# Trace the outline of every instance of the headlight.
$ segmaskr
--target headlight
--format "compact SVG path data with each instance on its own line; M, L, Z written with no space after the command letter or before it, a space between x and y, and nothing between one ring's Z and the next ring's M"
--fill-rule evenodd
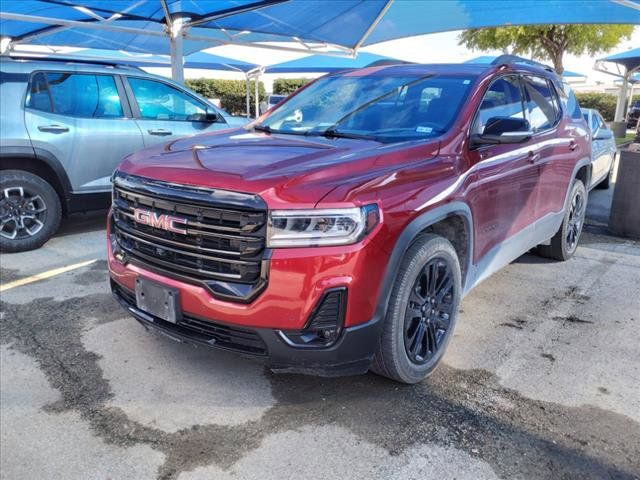
M274 210L270 212L267 233L267 246L272 248L281 247L299 247L345 245L355 243L374 228L381 219L377 205L372 204L362 207L327 209L287 210Z

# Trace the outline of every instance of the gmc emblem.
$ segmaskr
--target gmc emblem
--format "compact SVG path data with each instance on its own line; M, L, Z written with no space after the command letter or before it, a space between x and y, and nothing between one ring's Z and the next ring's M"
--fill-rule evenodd
M159 228L171 232L183 234L187 234L187 230L182 228L176 227L176 224L185 225L188 223L186 218L172 216L167 214L163 214L159 215L155 212L144 209L135 208L133 214L134 220L139 223L155 228Z

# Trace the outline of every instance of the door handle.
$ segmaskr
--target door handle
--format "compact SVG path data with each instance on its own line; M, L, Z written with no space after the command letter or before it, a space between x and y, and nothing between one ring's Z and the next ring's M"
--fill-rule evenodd
M149 129L148 132L150 135L165 136L172 135L172 132L168 130L162 129Z
M39 131L45 132L58 133L68 132L69 128L65 126L61 125L57 125L53 124L55 125L41 125L37 127Z
M533 151L529 151L528 153L528 157L527 158L529 163L533 164L537 163L540 159L541 157L539 153Z
M578 147L578 145L575 141L571 140L569 144L569 148L571 151L575 151Z

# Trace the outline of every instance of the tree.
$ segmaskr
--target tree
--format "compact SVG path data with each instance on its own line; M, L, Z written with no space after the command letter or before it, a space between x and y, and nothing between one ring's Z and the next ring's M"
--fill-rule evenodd
M548 60L552 62L557 73L562 74L564 70L563 57L565 53L580 55L586 53L593 55L612 49L623 39L629 39L634 29L634 25L534 25L532 26L512 26L465 30L458 38L460 44L474 50L488 50L497 49L510 52L519 55L527 55L537 59Z

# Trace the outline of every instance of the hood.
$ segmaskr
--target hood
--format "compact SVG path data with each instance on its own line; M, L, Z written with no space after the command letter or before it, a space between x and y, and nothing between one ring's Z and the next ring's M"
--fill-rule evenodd
M342 139L269 134L240 129L183 138L164 145L143 150L126 158L120 169L128 173L160 180L216 188L261 195L273 209L293 203L300 208L312 207L332 189L347 182L359 182L364 183L382 171L394 168L406 157L406 144L400 156L396 155L399 144L390 145L368 140ZM420 153L422 158L436 155L438 151L438 142L427 144L421 142Z

